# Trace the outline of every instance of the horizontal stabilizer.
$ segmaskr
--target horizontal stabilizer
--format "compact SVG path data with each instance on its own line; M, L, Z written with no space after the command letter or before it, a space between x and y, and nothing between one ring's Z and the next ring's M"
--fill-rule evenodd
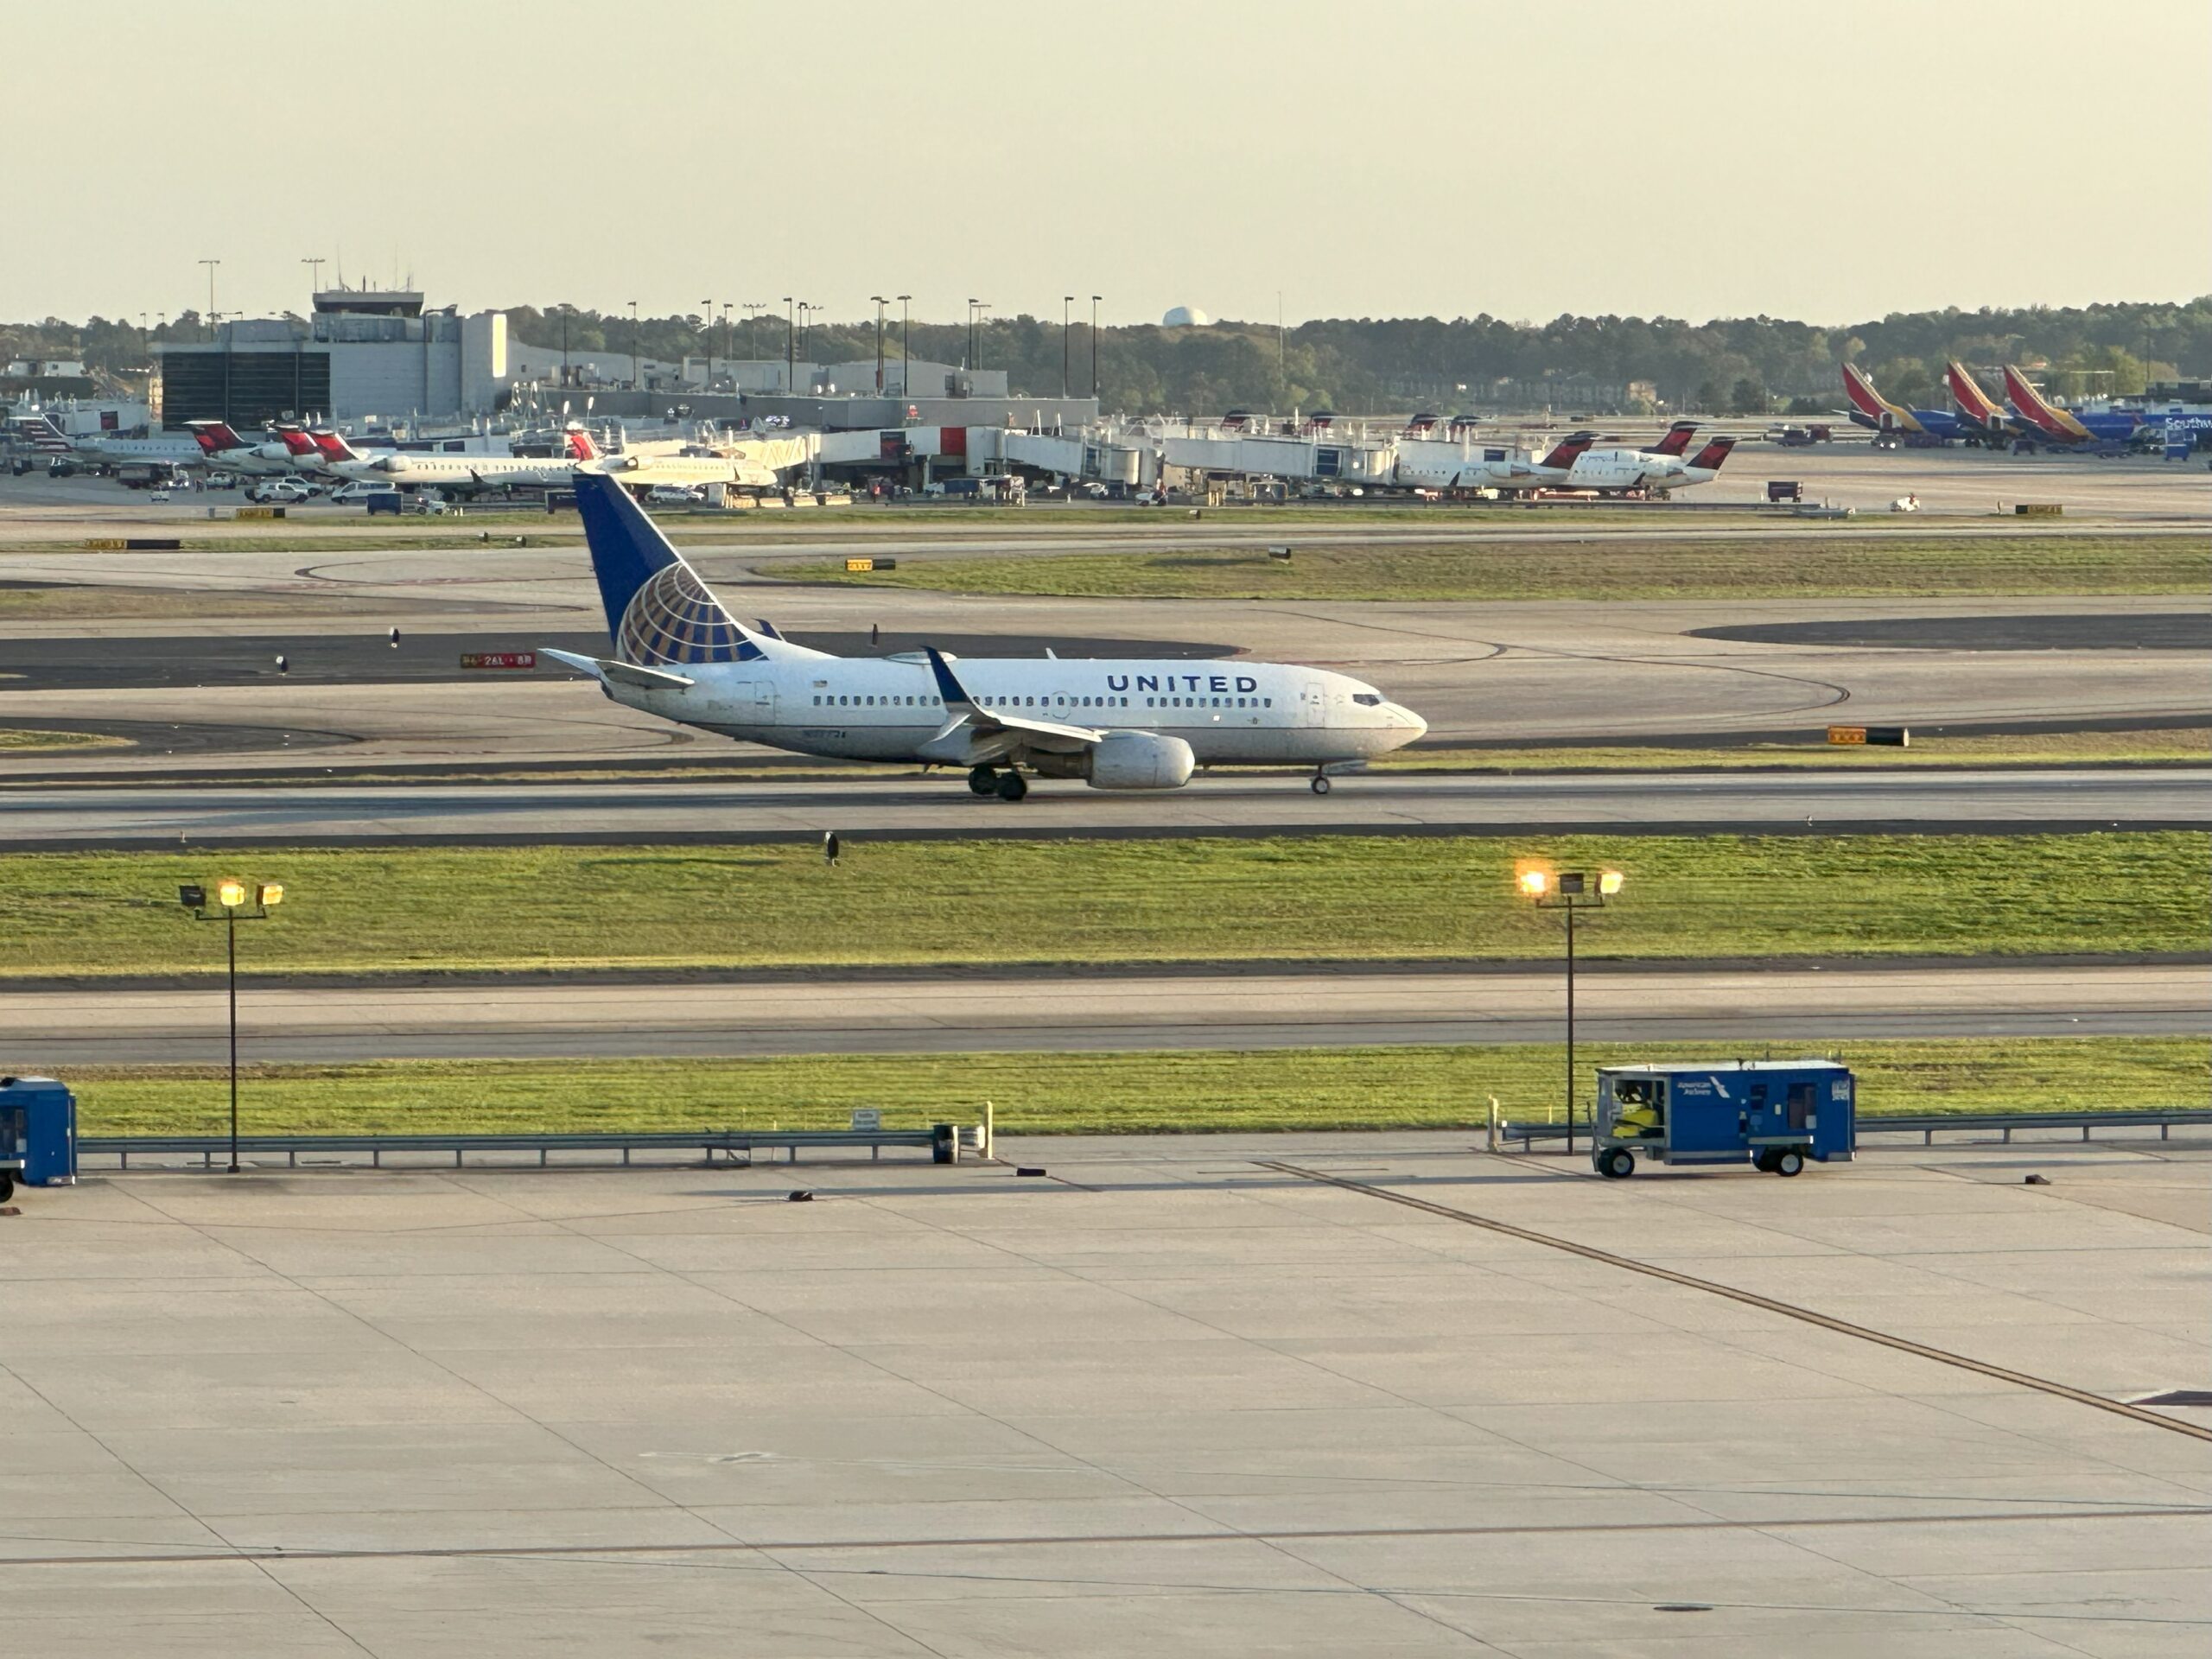
M665 670L547 648L541 653L602 682L620 683L646 690L689 688L696 683L693 678Z

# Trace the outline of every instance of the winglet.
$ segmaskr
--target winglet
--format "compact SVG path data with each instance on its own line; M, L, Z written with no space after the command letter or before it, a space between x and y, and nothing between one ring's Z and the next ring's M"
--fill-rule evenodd
M940 696L948 711L962 713L971 711L976 706L941 653L933 647L924 646Z
M754 631L766 638L780 641L785 638L772 622L767 618L758 618L754 626Z

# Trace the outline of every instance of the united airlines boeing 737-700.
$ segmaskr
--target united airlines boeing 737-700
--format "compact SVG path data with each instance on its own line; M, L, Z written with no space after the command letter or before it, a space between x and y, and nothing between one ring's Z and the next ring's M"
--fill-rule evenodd
M972 792L1017 802L1028 791L1025 772L1124 791L1180 788L1199 766L1251 766L1311 767L1313 790L1325 794L1332 776L1418 740L1427 722L1362 681L1321 669L1243 661L953 658L934 650L869 658L837 658L737 620L613 477L579 472L574 484L613 644L605 658L549 649L544 654L596 679L609 699L662 718L786 751L821 756L966 768Z

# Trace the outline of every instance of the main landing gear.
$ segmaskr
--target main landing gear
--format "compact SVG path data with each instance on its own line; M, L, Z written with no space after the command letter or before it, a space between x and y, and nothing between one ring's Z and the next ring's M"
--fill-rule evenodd
M1003 802L1016 803L1025 798L1028 790L1026 780L1018 771L1011 767L1001 770L988 766L979 766L970 769L969 785L972 793L979 797L995 796Z
M1326 795L1331 791L1332 781L1326 772L1317 772L1311 781L1310 787L1316 795Z

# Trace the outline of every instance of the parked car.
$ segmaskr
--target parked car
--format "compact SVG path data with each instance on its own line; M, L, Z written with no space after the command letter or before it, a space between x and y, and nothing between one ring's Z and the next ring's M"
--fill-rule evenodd
M292 505L302 503L311 499L312 492L300 481L287 478L276 478L259 481L246 492L248 500L254 503L270 505Z
M228 490L238 487L239 480L236 474L221 471L210 471L202 484L203 488L208 490Z
M340 505L364 505L372 497L398 494L393 486L353 480L334 488L327 498L330 504Z
M649 505L690 505L701 504L705 499L704 491L699 487L664 484L652 486L646 493L645 499Z

